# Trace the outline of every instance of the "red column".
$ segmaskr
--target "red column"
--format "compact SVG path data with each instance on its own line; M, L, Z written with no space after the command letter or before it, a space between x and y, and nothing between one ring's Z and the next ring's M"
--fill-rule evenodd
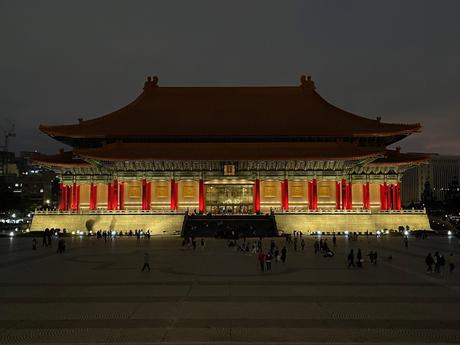
M113 210L117 210L118 208L118 198L119 184L117 179L115 179L113 180L112 189L112 208Z
M71 186L67 186L68 190L68 205L67 209L73 210L74 206L74 192L73 185L69 185Z
M144 210L146 209L146 178L142 179L142 183L141 198L141 209Z
M71 200L71 186L65 186L65 210L69 210L70 208Z
M348 204L347 197L347 192L346 179L342 179L341 183L342 197L342 204L341 208L344 209L348 208L347 207L347 202Z
M401 186L400 182L397 182L396 187L396 208L397 210L401 210Z
M391 188L391 186L390 184L386 184L386 208L387 210L391 210L392 208Z
M313 179L312 182L312 190L313 194L312 199L313 205L312 205L314 210L317 210L318 206L318 202L317 187L317 179Z
M336 208L338 211L341 207L340 189L340 184L337 180L336 183Z
M92 210L96 210L97 208L97 185L93 183L91 183L90 190L90 209Z
M367 182L363 184L363 209L369 209L370 207L370 195L369 182Z
M120 210L124 210L124 188L125 184L124 182L120 182L119 187L119 208Z
M92 210L93 208L93 184L91 181L89 189L89 209Z
M177 200L178 193L177 192L177 188L178 190L177 184L175 181L175 179L171 179L171 200L170 204L171 210L177 210L178 205Z
M255 213L259 213L260 211L260 180L257 178L255 181L253 188L253 212Z
M146 185L146 190L147 194L146 199L146 209L149 210L151 209L151 199L152 193L151 189L152 185L152 182L148 182Z
M352 195L352 182L349 182L347 186L348 195L347 196L347 209L351 210L353 206Z
M80 209L80 185L76 185L76 203L75 208L78 212Z
M280 182L281 202L281 209L284 210L284 202L285 198L284 196L285 192L284 185L284 181L282 181Z
M284 189L284 191L282 194L283 198L282 203L282 208L287 211L289 208L289 188L288 179L284 179L284 181L282 184L282 189Z
M201 179L199 179L199 213L205 213L205 188L204 181Z

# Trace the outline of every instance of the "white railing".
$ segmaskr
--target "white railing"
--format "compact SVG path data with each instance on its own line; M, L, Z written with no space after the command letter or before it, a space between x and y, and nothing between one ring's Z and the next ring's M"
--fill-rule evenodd
M306 208L299 208L295 207L288 210L283 210L280 208L271 208L277 214L426 214L426 209L412 209L390 210L372 210L360 208L354 208L350 210L335 209L329 208L320 208L313 210ZM103 209L91 210L87 209L60 211L62 210L35 210L34 214L47 215L70 215L79 214L90 215L131 214L185 214L186 211L181 209L176 211L165 208L147 210L137 209L111 210Z
M275 214L333 214L381 214L379 213L388 214L425 214L427 210L412 209L390 210L375 210L359 208L354 208L350 210L346 209L319 208L315 210L304 208L289 208L288 210L284 210L280 208L272 208Z
M49 215L59 215L57 214L66 215L82 214L89 215L97 215L120 214L183 214L186 212L181 210L177 211L171 210L168 208L160 209L153 209L149 210L135 209L113 210L102 209L92 210L87 209L73 210L35 210L34 214Z

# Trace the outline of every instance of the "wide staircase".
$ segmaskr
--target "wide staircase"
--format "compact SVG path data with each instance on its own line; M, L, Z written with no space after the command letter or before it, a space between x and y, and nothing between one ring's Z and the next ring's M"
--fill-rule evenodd
M278 236L277 228L274 214L258 215L186 215L185 215L182 231L182 237L204 237L227 238L256 237L273 237Z

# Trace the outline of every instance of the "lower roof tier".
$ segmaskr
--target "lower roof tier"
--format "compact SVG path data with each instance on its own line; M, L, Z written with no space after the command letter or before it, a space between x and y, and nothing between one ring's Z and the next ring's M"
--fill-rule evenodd
M346 162L355 162L361 165L377 167L387 166L396 167L410 166L427 162L429 158L427 154L409 153L402 153L397 150L390 150L380 147L359 146L348 143L315 143L293 142L291 143L117 143L109 144L99 148L85 149L77 149L73 151L61 152L55 155L44 155L38 154L33 157L35 164L55 168L87 168L107 165L112 167L123 163L150 162L173 161L185 162L192 161L210 162L263 161L337 162L336 167L342 166Z

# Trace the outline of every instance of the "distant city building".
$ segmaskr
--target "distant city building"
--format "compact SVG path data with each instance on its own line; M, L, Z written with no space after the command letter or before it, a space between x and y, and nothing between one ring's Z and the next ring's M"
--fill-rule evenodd
M56 174L47 169L43 169L31 164L31 158L34 152L23 151L17 156L12 152L0 151L1 170L0 177L0 183L3 187L2 190L9 190L20 195L30 210L37 208L41 208L54 207L58 196Z
M443 201L450 196L458 192L452 189L459 189L458 183L460 175L460 156L450 155L439 155L435 154L431 156L429 164L415 166L404 173L402 179L402 199L403 205L417 204L423 202L422 194L428 195L435 201Z

